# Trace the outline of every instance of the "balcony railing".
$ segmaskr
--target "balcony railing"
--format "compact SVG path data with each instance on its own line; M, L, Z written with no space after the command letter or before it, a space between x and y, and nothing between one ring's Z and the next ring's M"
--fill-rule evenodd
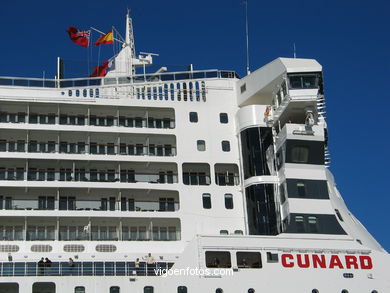
M7 210L52 210L85 211L128 211L145 212L147 211L170 212L179 210L179 202L172 198L162 198L154 200L141 200L129 198L124 198L118 201L114 198L104 198L97 200L82 200L75 197L61 197L57 201L53 195L36 199L14 199L11 197L0 198L0 210L4 209Z
M53 262L49 264L38 264L38 262L4 262L0 263L0 276L5 277L39 276L158 276L162 270L170 269L175 264L172 262L157 262L154 264L148 264L145 262L140 262L137 267L135 261L127 262L110 261L108 262L99 261L91 262Z
M83 126L87 125L92 126L101 126L110 127L114 126L142 128L160 128L171 129L175 128L175 120L171 118L155 118L151 116L147 118L141 117L113 116L105 116L87 115L81 114L75 115L48 113L32 113L28 114L24 112L0 112L0 123L23 123L49 125L62 125Z
M163 145L147 144L148 145L140 144L132 144L120 143L119 145L114 143L108 143L104 144L79 142L62 142L50 141L46 142L31 140L27 142L24 140L11 141L7 140L0 140L0 152L19 152L40 153L50 153L73 154L87 154L85 153L101 155L120 155L143 156L147 155L152 156L176 156L176 147L168 144Z
M237 74L233 71L209 70L203 71L179 72L170 72L157 74L137 75L124 77L110 78L89 78L67 79L58 80L54 79L25 78L7 77L0 77L0 86L13 86L54 88L83 87L106 85L112 85L110 86L128 84L149 82L172 81L194 79L221 78L239 78Z
M60 181L83 182L108 182L115 183L119 182L134 183L140 182L151 183L158 183L162 184L166 183L171 184L178 182L177 174L172 171L161 171L157 173L149 172L136 172L133 170L121 170L119 173L116 169L107 170L89 169L91 170L82 169L62 168L59 170L52 168L45 169L29 168L27 173L24 168L10 168L0 167L0 180L15 181L13 180L21 181L25 180L30 181Z

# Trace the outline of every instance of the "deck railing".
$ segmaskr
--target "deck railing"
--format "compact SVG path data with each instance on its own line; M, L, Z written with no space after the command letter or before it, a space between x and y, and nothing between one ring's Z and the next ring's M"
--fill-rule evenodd
M135 262L128 262L124 261L118 262L109 262L97 261L95 262L53 262L49 265L42 265L37 262L6 262L0 263L0 276L7 277L38 276L135 276L157 276L159 271L170 269L175 264L171 262L158 262L151 265L144 262L140 262L138 267L136 267Z

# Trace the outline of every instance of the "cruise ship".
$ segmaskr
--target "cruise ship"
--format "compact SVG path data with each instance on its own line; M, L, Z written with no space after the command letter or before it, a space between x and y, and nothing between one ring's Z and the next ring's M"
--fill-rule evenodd
M262 293L386 293L390 292L390 256L346 207L329 168L328 136L322 66L314 59L279 58L241 78L232 70L195 70L190 66L187 71L169 72L166 67L149 74L145 69L153 63L153 54L144 53L136 54L131 16L127 13L125 39L121 51L111 60L112 66L104 77L62 78L60 62L57 76L53 80L0 76L0 293L122 293L126 292L149 293Z

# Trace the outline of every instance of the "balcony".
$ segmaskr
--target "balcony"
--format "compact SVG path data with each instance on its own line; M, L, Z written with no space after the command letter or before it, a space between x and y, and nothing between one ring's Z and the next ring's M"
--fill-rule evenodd
M26 217L1 217L0 220L3 225L0 225L0 241L53 241L57 240L62 241L177 241L181 239L180 222L179 218L117 218L85 217L60 218L48 217L43 218L35 217Z
M58 109L53 105L44 112L45 106L41 111L38 107L35 112L27 112L27 105L22 105L17 112L0 111L0 123L21 123L47 125L91 126L106 127L116 126L130 128L146 128L169 129L175 129L175 121L173 111L162 110L160 114L157 110L152 110L141 113L139 116L133 116L130 110L122 110L123 114L112 107L110 111L106 108L104 112L111 112L108 114L104 115L100 109L95 111L91 110L88 115L88 108L73 109L71 112L79 112L79 114L68 114L62 113L58 114ZM62 111L66 111L67 107L62 107ZM3 108L7 108L6 103Z
M176 156L176 147L169 144L157 144L151 143L145 144L121 143L117 144L112 142L110 143L102 143L92 142L88 143L84 141L73 142L61 141L59 143L55 140L51 141L43 141L31 140L27 142L24 140L19 140L15 141L11 140L0 140L0 152L18 152L39 153L50 153L73 154L111 155L134 156Z

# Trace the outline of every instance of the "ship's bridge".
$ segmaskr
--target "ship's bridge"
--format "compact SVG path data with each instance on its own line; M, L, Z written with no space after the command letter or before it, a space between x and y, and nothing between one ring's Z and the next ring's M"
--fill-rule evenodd
M316 60L312 59L282 58L278 58L238 81L237 88L238 104L242 107L253 104L259 104L268 105L273 104L273 98L278 92L281 89L287 91L287 86L286 81L288 80L289 89L300 89L318 88L318 84L313 78L313 76L309 75L303 80L299 80L300 74L306 75L309 73L319 73L322 71L322 67ZM304 83L299 85L298 82Z

